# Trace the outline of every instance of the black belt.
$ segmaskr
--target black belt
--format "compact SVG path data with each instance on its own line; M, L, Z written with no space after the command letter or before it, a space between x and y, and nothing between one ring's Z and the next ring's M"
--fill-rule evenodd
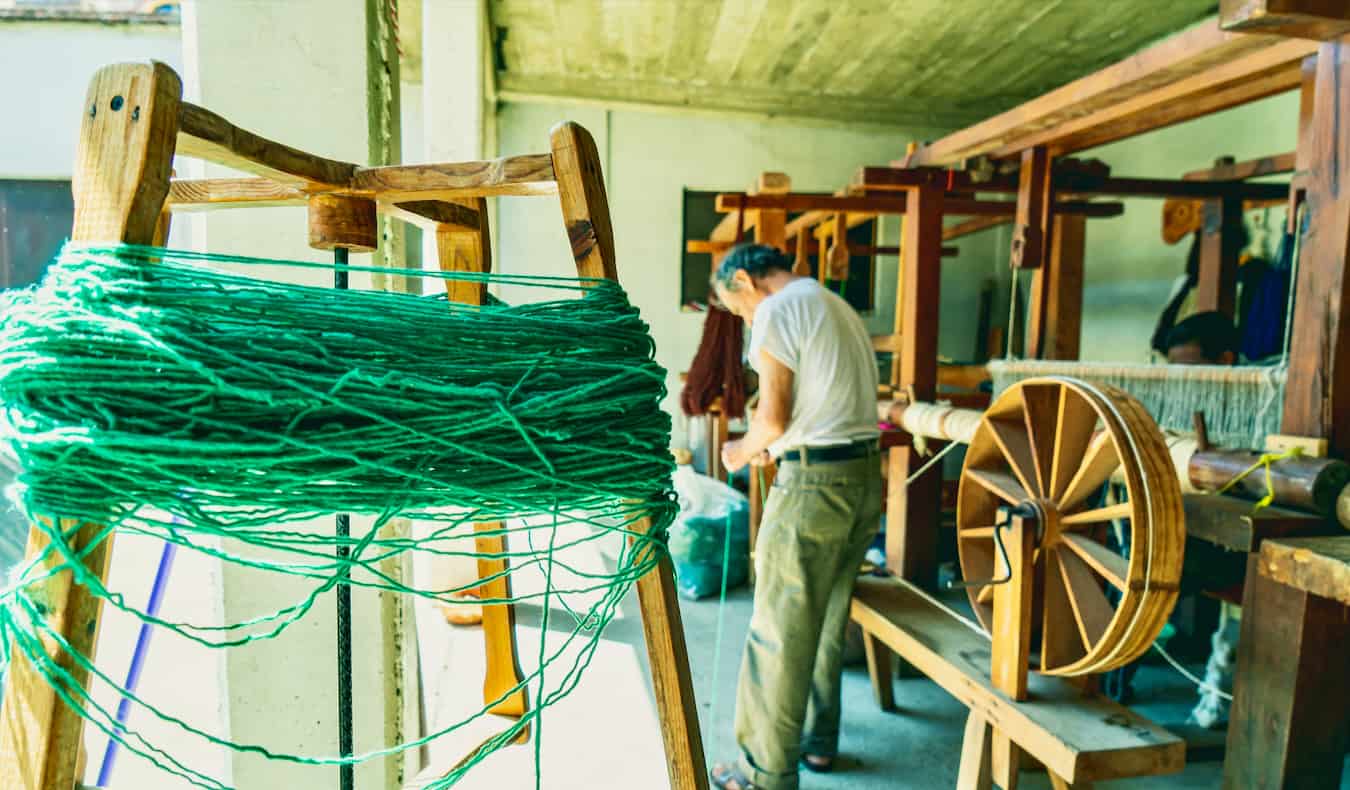
M847 444L818 447L807 447L786 451L782 456L782 461L801 461L804 452L806 464L844 461L864 457L878 452L878 442L874 440L865 440Z

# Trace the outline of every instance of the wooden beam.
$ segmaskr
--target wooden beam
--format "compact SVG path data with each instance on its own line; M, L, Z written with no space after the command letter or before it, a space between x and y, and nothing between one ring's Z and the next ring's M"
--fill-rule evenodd
M1101 178L1076 174L1056 175L1055 187L1058 192L1076 195L1099 195L1163 199L1173 197L1212 199L1235 198L1241 200L1272 200L1288 197L1289 184L1240 181L1208 181L1185 179L1161 179L1118 177Z
M946 226L943 231L943 240L948 241L963 237L983 230L1012 223L1012 217L1001 217L985 216L983 217L975 217L965 221Z
M911 205L902 222L902 250L897 287L895 334L901 337L889 380L893 388L925 402L937 396L937 354L941 276L940 254L945 197L940 189L920 186L909 193ZM936 466L907 486L906 480L925 461L912 446L891 447L888 476L888 525L886 550L889 568L904 578L930 589L936 582L937 538L940 510L941 468Z
M1222 181L1243 180L1293 172L1296 166L1296 153L1292 151L1287 153L1227 164L1218 165L1206 169L1191 171L1183 175L1184 180Z
M1061 215L1055 217L1050 252L1046 265L1036 270L1032 282L1028 321L1028 357L1038 359L1074 360L1080 357L1086 221L1082 216Z
M535 154L474 162L402 165L358 169L352 177L350 187L353 192L374 197L382 202L395 201L440 200L475 197L548 195L557 194L553 158L548 154Z
M182 88L178 76L163 63L106 65L93 76L84 104L72 186L75 215L70 238L77 242L149 244L163 243L167 225L160 216L168 193ZM8 790L41 790L75 787L82 748L82 719L78 713L58 699L57 692L12 642L8 647L13 658L6 677L0 720L0 786ZM30 528L24 562L35 562L27 592L44 612L47 626L63 637L74 651L94 661L102 600L73 578L60 553L51 549L49 531L60 530L69 546L99 579L106 579L113 535L101 525L45 514L42 525ZM39 648L81 688L86 687L88 672L54 642L43 639Z
M1011 246L1011 264L1014 269L1040 269L1044 264L1051 242L1054 192L1052 181L1052 161L1044 146L1037 146L1023 151L1019 179L1018 193Z
M655 559L655 566L636 581L657 712L661 729L672 790L708 790L708 779L685 639L671 561L668 554L654 543L641 544L634 536L634 548L641 556ZM576 123L560 123L551 130L552 171L556 166L558 192L562 216L579 276L617 280L614 239L598 151L591 135ZM646 517L630 527L636 534L647 534L654 528Z
M1242 249L1239 234L1243 227L1243 202L1239 199L1230 197L1225 199L1212 199L1203 202L1199 263L1195 300L1196 310L1220 312L1231 319L1236 318L1236 291L1239 260Z
M452 228L475 234L486 234L486 211L484 198L466 199L477 207L471 207L458 202L431 200L381 203L379 207L380 211L427 230L438 231L448 228Z
M1350 534L1329 537L1297 538L1267 541L1261 545L1260 572L1279 583L1350 607Z
M184 101L181 106L178 131L177 153L209 161L244 172L265 177L281 183L296 185L312 184L327 187L347 187L358 168L354 164L319 157L270 140L235 126L218 114Z
M1017 192L1017 179L1009 176L992 176L983 179L976 171L928 167L906 167L898 160L888 167L864 166L857 170L850 186L850 190L889 189L893 190L919 186L929 186L943 189L948 193L1000 192Z
M305 205L310 194L291 184L283 184L264 178L239 178L235 179L204 179L196 180L174 179L170 185L168 205L173 212L186 212L233 208Z
M1350 191L1343 186L1350 183L1350 90L1350 43L1332 42L1322 45L1316 62L1315 81L1309 124L1300 137L1299 159L1300 188L1306 189L1307 231L1302 240L1292 328L1290 367L1282 417L1281 433L1329 439L1333 457L1350 458L1350 277L1346 267L1350 256Z
M975 125L921 147L910 161L915 166L951 165L984 153L1004 159L1035 145L1046 145L1056 157L1158 128L1289 89L1297 84L1298 63L1313 50L1309 42L1223 32L1216 24L1205 24L1168 38L1124 60Z
M1317 40L1329 40L1350 33L1350 6L1342 0L1220 0L1220 25L1224 30L1285 36Z
M1095 694L1087 694L1066 679L1033 674L1028 681L1030 702L1013 701L995 687L990 677L988 662L993 648L988 634L902 580L859 578L851 607L851 617L867 633L877 637L900 656L998 730L1008 733L1018 746L1064 780L1077 783L1180 772L1184 766L1185 745L1181 739L1129 709Z

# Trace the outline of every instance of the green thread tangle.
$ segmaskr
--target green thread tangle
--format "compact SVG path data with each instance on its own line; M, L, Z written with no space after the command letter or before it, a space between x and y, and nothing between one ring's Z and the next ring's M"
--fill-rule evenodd
M209 733L125 690L48 626L43 606L45 581L62 570L113 607L199 644L226 649L276 637L300 620L349 573L351 585L450 603L452 593L476 590L481 581L451 589L418 589L389 571L389 562L417 553L476 558L475 536L506 534L513 539L507 575L536 574L543 588L505 600L560 607L570 623L540 646L538 666L506 695L534 684L537 705L428 788L444 788L532 725L537 734L542 711L575 687L632 584L658 563L676 506L670 481L669 416L661 409L666 379L647 326L619 286L609 280L424 272L407 275L547 289L557 298L529 304L469 306L434 297L281 284L238 273L264 266L331 271L330 265L139 247L66 245L38 287L0 296L0 444L20 469L12 496L51 541L0 589L0 671L23 655L67 705L124 747L198 787L223 790L228 786L130 730L125 730L43 647L46 639L98 684L129 698L140 711L207 743L291 763L330 766L392 756L461 730L491 707L419 739L346 758L291 754ZM151 535L260 574L284 574L304 580L308 591L284 607L230 623L190 623L152 617L107 586L80 561L93 546L73 549L56 518L104 525L94 544L117 532ZM340 512L367 517L365 530L354 524L345 561L334 556L338 538L306 527L306 522ZM395 517L424 523L421 538L390 528ZM600 548L613 559L600 570L578 559ZM474 532L475 522L508 522L502 532Z

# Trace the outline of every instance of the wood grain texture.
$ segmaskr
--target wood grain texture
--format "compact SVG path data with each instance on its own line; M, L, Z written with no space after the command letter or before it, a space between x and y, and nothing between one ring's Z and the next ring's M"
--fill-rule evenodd
M1350 606L1350 536L1341 535L1332 537L1295 538L1268 540L1262 544L1260 555L1260 572L1278 583L1324 598Z
M1339 786L1344 755L1350 743L1350 721L1345 714L1345 701L1350 693L1350 610L1345 605L1280 583L1260 571L1261 557L1250 556L1243 599L1243 611L1222 786L1227 790L1254 788L1329 788Z
M1350 278L1347 274L1347 260L1350 255L1350 191L1344 187L1350 180L1350 90L1350 45L1339 41L1322 45L1317 58L1315 84L1309 123L1299 142L1300 185L1306 189L1307 231L1302 240L1293 316L1289 374L1281 426L1282 433L1329 438L1332 456L1350 457Z
M1039 269L1044 265L1048 252L1052 230L1052 207L1054 199L1053 163L1045 146L1034 146L1022 151L1011 251L1011 266L1016 269Z
M354 164L320 157L268 139L233 125L217 113L184 101L180 111L177 146L178 154L198 158L275 181L299 186L309 184L327 187L347 187L358 167Z
M162 63L112 65L99 70L92 79L85 102L72 186L76 205L71 240L97 242L162 243L169 224L162 220L162 209L168 192L182 84L175 73ZM16 657L8 672L0 714L0 786L9 790L45 790L72 787L77 782L82 744L82 720L77 712L59 702L53 690L25 659ZM76 584L68 571L55 574L29 588L30 594L47 608L49 625L64 637L74 650L94 658L102 600ZM85 552L85 565L105 580L112 540L101 525L60 519L59 524L73 549ZM62 649L44 639L46 652L83 687L88 677ZM46 554L50 543L45 533L33 527L29 533L25 557L30 559ZM51 567L57 561L48 554L37 570Z
M285 206L290 205L305 205L310 195L294 185L280 183L264 178L234 178L230 179L176 179L171 182L168 197L168 207L175 212L187 212L234 208Z
M1028 313L1028 357L1041 359L1074 360L1079 358L1081 339L1083 288L1085 274L1086 222L1082 216L1058 214L1054 216L1049 258L1033 275Z
M897 580L859 579L850 612L854 620L998 730L1005 732L1020 748L1069 782L1176 773L1184 766L1184 742L1124 707L1096 695L1086 695L1065 680L1033 674L1028 680L1029 703L1010 700L993 685L987 672L992 653L989 638L955 613L934 601L908 582Z
M358 169L351 178L350 189L359 194L368 194L381 201L396 202L494 196L552 195L556 190L552 157L547 154L534 154L486 161L388 166Z
M1034 145L1046 145L1057 155L1085 149L1284 90L1296 85L1297 63L1310 52L1309 43L1223 32L1214 24L1204 24L1172 36L1106 68L918 149L911 163L917 165L947 165L984 153L1006 158ZM1218 107L1204 100L1219 97Z
M358 252L373 252L378 245L377 205L374 200L343 195L317 194L311 196L307 202L308 238L309 246L316 249L331 250L339 247Z
M1350 33L1350 7L1340 0L1220 0L1220 25L1226 30L1251 33L1269 34L1317 40L1330 40Z
M875 700L880 710L889 712L895 710L894 695L894 672L891 649L873 634L863 632L863 642L866 662Z
M575 123L568 122L556 125L551 131L552 169L556 170L556 181L564 222L579 276L586 277L617 279L614 238L599 156L594 140L586 130Z

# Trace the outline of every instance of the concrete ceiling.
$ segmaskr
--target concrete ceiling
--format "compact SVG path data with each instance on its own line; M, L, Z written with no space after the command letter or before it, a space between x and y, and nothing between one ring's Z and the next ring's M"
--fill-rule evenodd
M892 125L959 127L1010 107L1110 63L1215 12L1215 0L488 0L496 50L498 91L504 100L564 99Z

